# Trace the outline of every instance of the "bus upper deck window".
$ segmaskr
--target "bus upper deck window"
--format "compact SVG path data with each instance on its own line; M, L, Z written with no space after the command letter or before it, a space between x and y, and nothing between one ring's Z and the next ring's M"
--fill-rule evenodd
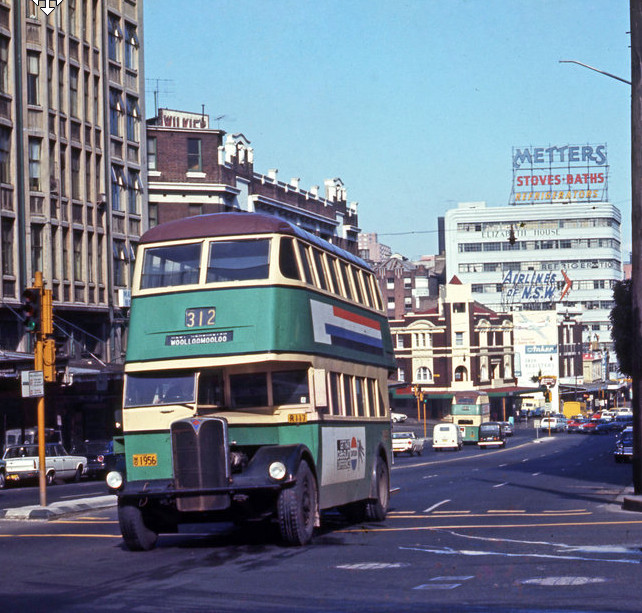
M308 257L308 250L304 244L299 242L298 244L301 261L305 278L305 282L308 284L313 285L312 274Z
M269 239L257 239L253 240L223 241L215 241L210 244L210 250L207 274L207 282L222 282L264 279L268 277L269 271Z
M350 283L348 271L348 267L346 263L340 260L340 269L346 296L346 297L353 300L353 295Z
M293 240L292 238L282 238L280 242L279 261L279 266L281 273L284 277L297 280L301 280L301 279L294 251Z
M149 248L144 251L144 258L140 285L141 289L159 288L199 283L201 243L192 244L174 245L162 247Z
M325 273L322 260L322 255L320 251L316 249L312 249L315 265L316 265L317 275L321 289L326 290L328 289L327 284Z

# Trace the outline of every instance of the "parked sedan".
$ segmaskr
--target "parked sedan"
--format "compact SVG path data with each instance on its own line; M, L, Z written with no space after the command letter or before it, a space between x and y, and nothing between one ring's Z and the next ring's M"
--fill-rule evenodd
M402 423L406 421L407 417L408 416L402 413L393 412L391 411L390 415L392 423Z
M614 460L619 463L627 461L632 461L633 453L633 431L632 427L627 427L620 435L616 443L616 447L614 453Z
M583 425L589 421L583 418L582 418L573 418L567 422L567 433L576 433L581 431Z
M392 432L392 447L393 453L397 454L405 452L412 456L416 453L417 455L421 455L423 451L424 440L417 438L414 432Z
M79 481L87 465L87 458L83 456L73 456L68 454L60 443L46 443L45 448L45 468L46 482L49 486L54 483L56 479ZM3 458L6 464L6 479L9 483L37 479L39 475L39 454L38 445L18 445L6 449Z
M101 478L114 468L117 459L113 449L113 440L86 440L83 444L78 445L72 449L72 453L86 457L87 461L85 474L90 478Z

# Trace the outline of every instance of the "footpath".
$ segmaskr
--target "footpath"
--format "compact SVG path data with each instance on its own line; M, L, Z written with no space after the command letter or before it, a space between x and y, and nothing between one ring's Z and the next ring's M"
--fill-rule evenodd
M115 495L105 495L51 503L44 507L38 505L34 505L12 508L0 509L0 520L49 520L56 519L63 516L99 509L109 508L116 506L117 498Z

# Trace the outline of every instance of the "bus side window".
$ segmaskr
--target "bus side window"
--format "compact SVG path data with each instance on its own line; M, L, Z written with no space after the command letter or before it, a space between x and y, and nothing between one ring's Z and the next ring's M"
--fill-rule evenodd
M369 280L369 274L361 270L361 275L365 291L366 301L369 307L375 307L375 303L373 297Z
M335 372L329 372L330 392L330 414L335 415L343 415L340 392L340 374Z
M348 271L348 266L345 262L341 261L339 262L340 266L341 276L343 283L345 294L347 298L351 300L353 299L353 295L350 283Z
M324 290L328 289L325 272L323 265L321 252L317 249L312 248L312 250L315 267L316 267L317 277L319 281L319 287Z
M281 273L284 277L297 280L301 280L301 278L296 259L294 249L292 238L282 238L280 242L279 261L279 266Z
M364 384L364 378L360 377L354 377L355 387L355 415L358 416L365 417L367 414L367 408L365 403Z
M379 285L375 277L372 273L366 273L365 277L366 285L369 285L372 295L372 303L375 308L381 311L383 307L381 303L381 297L379 294Z
M350 267L352 272L356 295L356 299L360 304L364 303L362 292L359 280L359 274L357 269L353 267Z
M366 382L366 388L368 404L369 411L368 415L372 417L380 416L378 409L375 402L375 393L374 395L375 380L367 377Z
M353 404L352 385L353 376L344 374L343 377L344 404L345 408L345 415L349 416L353 416L354 414Z
M337 261L335 257L326 254L326 261L328 266L329 274L334 290L335 295L343 295L338 279L336 269Z
M312 274L308 257L308 250L304 244L300 242L298 242L299 253L306 283L310 285L314 285Z

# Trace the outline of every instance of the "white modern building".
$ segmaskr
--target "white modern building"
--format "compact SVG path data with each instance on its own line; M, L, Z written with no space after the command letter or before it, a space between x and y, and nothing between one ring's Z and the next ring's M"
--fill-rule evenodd
M612 289L615 283L623 278L621 246L621 215L618 208L607 202L517 204L490 208L483 202L461 203L446 213L443 238L446 255L446 273L448 277L455 275L465 283L472 283L473 298L498 312L531 310L582 311L583 342L586 349L611 349L609 313L613 305Z

